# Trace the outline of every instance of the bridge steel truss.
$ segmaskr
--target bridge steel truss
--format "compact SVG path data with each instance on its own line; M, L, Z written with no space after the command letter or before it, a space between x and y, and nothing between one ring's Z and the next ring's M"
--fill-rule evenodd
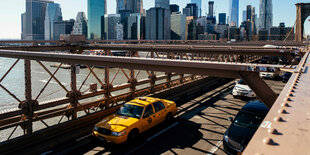
M15 58L16 60L0 80L0 87L18 101L20 110L0 114L0 130L13 129L7 140L9 140L19 126L24 130L24 134L31 135L33 132L33 122L41 121L47 129L52 128L44 120L51 118L60 117L58 124L62 122L63 117L71 118L71 120L79 120L84 118L78 116L78 111L83 111L92 118L98 118L115 111L114 107L118 107L120 101L127 101L138 96L144 95L203 78L207 76L212 77L235 78L243 78L246 82L262 100L268 107L272 107L278 96L267 85L259 76L259 67L267 67L286 68L288 71L294 69L294 63L291 53L296 49L286 48L263 48L259 46L226 46L178 45L171 46L163 45L156 45L104 44L93 43L89 44L70 45L50 46L14 46L0 47L0 57ZM24 58L25 86L25 100L22 101L1 84L4 79L20 60ZM36 62L51 76L40 92L37 97L33 98L31 83L31 64ZM66 92L66 97L45 102L39 103L38 99L52 79L56 81L61 88ZM292 65L288 66L253 63L263 56L283 56L291 60ZM63 64L70 64L71 74L70 83L70 89L66 88L55 76L58 71ZM76 78L76 64L85 64L89 73L79 88L77 85ZM102 87L91 92L81 93L81 89L91 74ZM122 85L115 86L113 83L117 75L122 73L127 78L128 82ZM103 49L105 56L101 56L81 55L83 51ZM56 62L61 63L53 73L41 61ZM100 80L99 76L94 71L94 66L105 66L104 71L104 81ZM127 51L126 57L114 57L112 50ZM141 70L145 70L149 78L138 80L137 78ZM117 72L111 80L108 72L111 67L119 68ZM93 97L103 95L100 99L81 103L81 100ZM111 93L114 92L127 89L131 90L129 92L114 96ZM47 52L37 52L39 51L67 51L67 54L63 54ZM145 59L139 56L139 51L147 52L148 54ZM137 89L137 86L148 84L150 85L142 89ZM158 75L154 72L165 72L165 75ZM102 109L107 113L95 113ZM157 82L165 80L162 84ZM127 73L125 69L129 70Z

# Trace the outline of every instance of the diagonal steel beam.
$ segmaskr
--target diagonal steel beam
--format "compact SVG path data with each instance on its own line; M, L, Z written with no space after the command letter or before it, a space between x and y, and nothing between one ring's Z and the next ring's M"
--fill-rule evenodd
M249 72L239 72L240 77L246 82L249 86L257 95L266 105L269 108L271 108L276 100L278 96L265 82L264 80L259 77L259 73Z

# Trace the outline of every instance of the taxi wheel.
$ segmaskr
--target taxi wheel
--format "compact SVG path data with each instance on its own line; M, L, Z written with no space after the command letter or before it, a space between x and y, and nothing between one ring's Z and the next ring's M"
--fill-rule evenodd
M166 115L165 122L170 123L173 119L172 113L169 113Z
M133 129L133 130L129 132L127 141L131 141L137 138L139 134L139 131L137 129Z

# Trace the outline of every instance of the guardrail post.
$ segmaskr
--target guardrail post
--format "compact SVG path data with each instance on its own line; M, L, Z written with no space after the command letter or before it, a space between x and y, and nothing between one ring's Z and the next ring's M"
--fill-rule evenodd
M167 78L167 88L170 88L171 86L171 80L172 74L173 73L169 72L167 74L166 72ZM175 57L172 57L172 53L170 52L166 53L168 54L167 57L169 59L175 59Z
M73 106L72 119L76 119L77 117L77 106L78 102L77 98L78 94L76 86L76 66L75 64L71 64L71 85L70 83L71 89L71 93L70 98L74 99L73 100L71 103L72 108Z
M109 71L110 67L106 66L104 66L105 72L105 78L104 76L105 83L105 88L104 88L106 92L105 95L105 100L106 98L105 102L105 106L107 109L110 105L110 90L111 92L110 80L109 75L110 77ZM109 55L111 52L112 51L105 51L105 55Z
M130 81L129 81L131 84L130 90L131 94L130 97L131 99L135 98L136 86L137 79L136 81L135 76L135 71L136 70L132 69L130 71ZM136 56L137 52L138 51L130 51L130 57L132 57Z
M27 59L24 61L25 77L25 102L23 106L23 110L24 116L27 120L28 118L28 122L26 122L24 129L24 133L27 134L31 134L33 131L33 123L32 125L33 117L33 109L34 103L32 99L32 94L31 71L31 61Z
M156 76L154 72L155 71L151 71L151 73L149 74L151 74L149 78L150 78L150 90L152 94L153 92L154 94L155 90ZM151 58L154 58L155 57L154 52L151 52Z

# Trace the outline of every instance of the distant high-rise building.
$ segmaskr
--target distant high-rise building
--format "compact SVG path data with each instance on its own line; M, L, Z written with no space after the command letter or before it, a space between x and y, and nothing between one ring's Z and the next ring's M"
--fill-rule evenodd
M21 16L21 28L22 26L21 30L22 34L21 32L21 40L26 40L26 13L23 13Z
M54 38L55 40L59 40L61 35L64 34L71 34L72 32L75 20L73 19L69 19L71 20L64 21L60 21L54 22Z
M143 14L143 0L117 0L117 14L121 14L120 11L122 10L126 10L130 12L131 13L139 13Z
M85 35L86 38L87 36L87 23L86 16L84 12L79 12L77 15L76 20L74 24L72 34L79 35Z
M179 5L173 4L171 6L170 4L170 9L171 13L178 13L179 11Z
M106 0L88 0L88 38L91 39L102 39L103 35L103 31L102 31L104 16L105 15L107 11L107 7Z
M170 8L170 0L155 0L155 7L160 8L164 8L169 10Z
M219 25L226 25L226 13L219 13Z
M183 14L187 16L190 16L191 12L191 9L189 8L183 8Z
M202 16L202 1L200 0L191 0L191 3L195 3L197 5L198 9L198 17Z
M191 16L187 16L186 19L186 39L189 40L197 40L197 32L196 28L197 28L196 24L196 20L194 19L197 17Z
M104 39L107 40L116 40L117 38L117 24L119 24L121 19L120 14L106 14L104 17L104 30L103 28L104 34Z
M209 10L208 17L213 17L214 9L214 1L209 1L208 5L209 3Z
M116 40L123 40L124 36L123 35L123 25L121 23L117 23L116 28Z
M272 0L260 0L260 2L259 7L260 5L259 12L259 20L260 18L259 27L261 29L266 29L268 32L269 30L273 25L273 9Z
M239 24L239 0L230 0L229 10L230 16L230 26L238 26Z
M146 11L146 39L149 40L170 40L170 29L171 29L170 11L169 9L154 7L156 8L150 8L150 9Z
M45 40L54 40L54 26L53 28L54 22L62 21L62 14L61 9L59 4L55 3L47 3L45 17L45 25L44 29L45 33Z
M185 40L185 34L186 30L185 32L186 24L186 15L182 14L172 14L171 17L171 39L174 40Z
M127 38L127 39L132 40L141 40L143 35L144 21L144 17L139 13L134 13L136 14L132 14L128 17L128 21L127 24L128 22L127 26L129 26L126 28L127 32L126 34L128 35Z
M247 11L245 10L243 11L242 22L243 22L247 20L247 17L246 19L247 15Z
M198 16L198 5L197 7L196 3L190 3L186 5L188 6L184 7L190 9L189 11L189 15L186 16L193 16L195 18L199 17ZM183 14L185 14L184 11L183 9Z
M23 19L22 17L22 24L24 30L26 30L22 32L22 39L25 40L44 40L45 36L45 30L44 32L45 24L45 16L47 4L51 3L55 3L53 1L39 0L26 0L26 10L25 14L22 15Z

